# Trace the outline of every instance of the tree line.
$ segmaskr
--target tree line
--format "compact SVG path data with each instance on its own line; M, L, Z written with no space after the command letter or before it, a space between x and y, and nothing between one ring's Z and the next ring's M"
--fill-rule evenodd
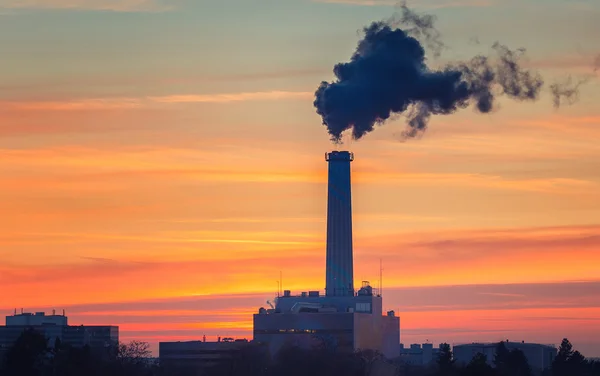
M273 360L262 346L248 346L237 351L228 361L210 368L168 368L153 360L147 343L136 341L99 349L87 347L72 347L57 340L51 347L44 335L32 330L24 331L12 346L3 353L0 362L0 376L389 376L600 376L600 362L588 360L572 346L568 340L564 339L550 368L537 375L531 368L524 353L517 349L508 349L502 342L497 345L494 357L489 363L485 355L479 353L466 365L457 364L449 345L443 344L434 363L427 366L404 365L400 359L386 360L379 353L372 351L361 351L353 353L332 352L322 348L308 350L294 347L284 347Z
M503 342L498 343L493 359L489 362L486 355L479 353L466 365L458 365L448 344L442 344L438 356L434 365L429 367L413 367L404 365L399 367L401 376L600 376L600 362L586 359L580 352L573 350L573 346L568 339L563 339L557 354L549 368L544 370L533 370L530 365L524 353L518 349L509 350Z
M62 343L58 337L51 347L48 343L48 339L42 334L37 331L30 329L24 331L18 338L13 345L3 352L0 361L0 376L152 376L156 375L157 365L151 362L149 344L144 342L134 341L127 344L120 343L100 349L87 347L76 347Z

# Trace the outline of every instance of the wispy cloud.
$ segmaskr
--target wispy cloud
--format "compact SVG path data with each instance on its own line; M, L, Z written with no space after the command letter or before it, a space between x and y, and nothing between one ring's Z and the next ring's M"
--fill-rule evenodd
M553 69L562 71L567 70L578 73L590 75L600 66L600 54L597 58L588 54L573 54L569 55L547 56L534 59L528 62L524 62L524 66L541 69Z
M134 98L114 98L110 99L85 99L77 100L55 101L42 101L8 102L1 102L0 106L10 110L23 111L80 111L85 110L89 111L106 110L112 110L133 109L141 107L143 103L141 100Z
M16 111L102 111L136 109L161 105L165 105L191 103L210 103L219 104L236 102L255 101L269 101L286 100L309 99L313 97L314 93L310 92L296 91L267 91L265 92L249 92L214 94L202 94L153 96L137 98L126 97L114 98L102 98L54 100L42 101L6 101L0 102L0 108Z
M441 8L464 7L484 7L493 5L493 0L446 0L442 1L426 0L422 0L420 1L415 1L410 3L410 7L432 9ZM361 6L396 6L401 2L397 0L313 0L313 2L321 3L338 4Z
M486 174L442 173L384 173L374 171L357 174L355 181L359 183L370 183L377 182L378 184L389 183L407 185L411 184L426 185L434 185L442 183L449 185L455 185L476 187L503 190L512 190L532 192L576 194L580 193L583 191L589 192L597 189L598 184L596 182L589 180L555 177L549 178L536 178L514 179L506 178L502 176Z
M159 0L0 0L0 8L19 9L51 9L82 10L113 11L120 12L157 12L170 10L174 7L172 2Z
M309 99L314 96L314 93L308 92L278 91L270 91L266 92L248 92L229 94L190 95L177 95L157 97L150 97L149 100L160 103L223 103L245 101L276 100L287 99Z

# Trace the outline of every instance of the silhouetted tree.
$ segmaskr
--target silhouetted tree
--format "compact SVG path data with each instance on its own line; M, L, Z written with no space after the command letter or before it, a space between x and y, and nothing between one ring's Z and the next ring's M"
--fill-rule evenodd
M560 376L567 375L568 371L568 360L570 359L574 352L572 348L572 345L568 339L564 338L561 343L559 347L557 355L553 361L552 366L552 376Z
M513 349L510 353L509 361L511 373L510 376L533 376L532 370L525 355L522 351L517 349Z
M118 346L117 358L123 363L135 364L144 363L147 361L151 354L151 352L149 349L149 343L145 342L134 340L126 344L120 342Z
M443 376L450 375L454 375L456 372L454 356L449 344L445 343L440 345L440 351L438 357L436 361L438 366L439 374Z
M578 376L580 375L585 376L589 374L593 376L593 371L594 365L587 361L583 355L577 351L574 351L572 345L567 338L563 339L559 348L558 353L552 364L552 376Z
M27 329L20 335L13 345L8 351L6 355L4 372L6 376L41 376L45 374L51 359L51 353L46 339L44 335L32 329Z
M496 349L493 362L496 370L501 374L505 374L509 367L508 363L509 355L509 351L504 343L505 342L500 342L496 347Z
M77 347L61 344L59 341L53 350L54 354L52 365L52 375L57 376L80 376L84 375L89 376L102 376L107 373L103 372L101 359L99 359L93 355L89 346Z
M574 352L572 348L572 345L568 339L564 338L562 341L557 354L552 364L552 376L569 376L568 363L569 359L573 356Z
M268 348L266 345L256 344L252 344L240 350L236 355L233 362L232 371L232 376L265 376L271 361L269 354Z
M230 359L207 370L204 374L212 376L265 376L270 365L270 360L267 346L252 343L240 347L238 350L232 351ZM176 376L170 374L167 376Z
M360 350L354 354L361 360L364 370L365 374L369 375L377 365L377 363L384 361L385 357L379 351L368 349Z
M532 371L527 359L523 352L521 350L515 349L509 351L503 341L497 345L494 361L497 375L502 376L532 376Z
M268 375L278 376L282 375L289 376L328 376L332 375L355 376L365 376L365 365L359 354L339 353L328 352L316 349L310 350L290 346L286 346L279 351L274 362L273 366L269 371Z
M116 357L112 362L109 362L109 369L111 370L112 376L141 376L151 374L151 364L148 362L151 354L148 343L134 340L126 344L122 343L118 343Z
M412 364L400 362L396 364L398 372L398 376L431 376L438 372L437 368L433 369L429 366L416 365Z
M494 370L487 362L487 356L478 352L473 358L469 364L461 371L461 375L466 376L491 376L495 374Z
M587 373L590 368L589 363L583 355L579 351L575 351L571 357L568 361L568 367L571 371L572 374L579 375L583 375Z
M588 361L589 374L593 376L600 376L600 361Z

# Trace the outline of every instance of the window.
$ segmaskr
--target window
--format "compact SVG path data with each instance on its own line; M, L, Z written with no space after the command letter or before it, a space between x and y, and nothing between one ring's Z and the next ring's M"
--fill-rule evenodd
M356 306L356 312L370 312L371 310L371 304L369 303L357 303Z

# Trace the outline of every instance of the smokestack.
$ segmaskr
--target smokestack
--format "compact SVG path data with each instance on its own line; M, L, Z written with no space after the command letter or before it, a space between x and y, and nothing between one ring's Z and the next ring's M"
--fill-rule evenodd
M327 219L326 270L326 296L354 296L353 277L353 255L352 232L351 187L351 173L350 164L354 159L354 155L347 151L334 151L326 154L326 160L329 164L328 173L328 196Z

